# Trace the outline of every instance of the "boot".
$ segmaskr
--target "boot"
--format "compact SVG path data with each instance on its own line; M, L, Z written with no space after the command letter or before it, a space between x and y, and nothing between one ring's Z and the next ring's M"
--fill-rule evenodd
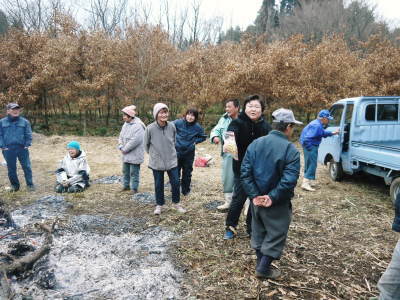
M225 201L225 203L217 207L217 210L221 211L225 211L229 209L230 204L232 200L232 197L233 193L224 193Z
M264 255L263 254L258 265L256 268L256 277L262 279L274 279L278 278L281 274L281 271L278 269L270 267L273 260L273 258L272 257Z
M244 203L244 208L243 212L244 216L248 216L247 215L249 208L250 204L250 200L251 199L247 198L245 204Z
M303 178L303 182L301 186L302 189L307 191L311 191L312 192L316 190L310 186L310 180L306 178Z

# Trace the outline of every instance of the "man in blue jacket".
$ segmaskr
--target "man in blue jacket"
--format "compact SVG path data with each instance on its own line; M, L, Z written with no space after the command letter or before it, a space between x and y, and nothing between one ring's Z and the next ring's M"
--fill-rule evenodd
M288 139L292 134L295 124L303 124L296 120L291 110L281 108L273 112L272 131L266 136L256 139L248 148L241 166L241 181L248 198L252 200L251 208L252 220L251 246L256 250L257 259L256 276L260 278L276 278L280 275L280 271L271 267L272 261L280 258L284 247L291 219L292 211L291 199L299 176L300 168L300 156L298 151Z
M300 142L303 148L304 158L304 176L303 181L301 186L304 190L311 191L316 191L313 187L313 181L315 180L315 176L317 167L318 149L322 139L339 133L339 130L334 132L328 131L323 128L329 124L329 121L333 119L328 110L321 110L318 115L317 119L309 123L303 130L300 137Z
M8 171L8 175L11 185L11 192L19 191L20 185L17 174L17 159L19 160L24 172L26 183L29 191L34 191L34 186L32 176L31 164L28 149L31 145L32 139L32 133L31 126L28 120L20 116L21 108L17 103L10 103L6 106L7 112L7 116L0 120L0 147L2 150L3 155L7 163Z

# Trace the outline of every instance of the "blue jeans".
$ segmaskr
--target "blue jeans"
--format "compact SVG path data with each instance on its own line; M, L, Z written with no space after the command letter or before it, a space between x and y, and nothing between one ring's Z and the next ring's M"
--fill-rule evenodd
M156 201L157 205L161 205L161 206L165 204L164 193L164 173L167 172L171 186L172 196L172 202L175 203L179 203L180 201L180 191L179 176L178 167L165 171L153 170L153 174L155 183L155 189Z
M180 179L181 191L183 195L187 195L190 191L190 187L193 168L194 157L195 155L195 151L192 151L181 156L178 152L178 170Z
M312 180L315 180L315 176L317 167L318 149L318 146L312 146L312 147L308 149L305 147L303 147L304 159L304 178Z
M20 184L17 173L17 159L18 159L23 169L27 186L33 186L31 164L29 156L29 151L22 146L11 146L6 150L2 151L4 157L7 163L8 172L8 176L12 187L18 189L20 186Z
M129 188L130 186L131 190L133 190L138 191L140 172L140 164L137 164L123 163L123 184L124 188Z

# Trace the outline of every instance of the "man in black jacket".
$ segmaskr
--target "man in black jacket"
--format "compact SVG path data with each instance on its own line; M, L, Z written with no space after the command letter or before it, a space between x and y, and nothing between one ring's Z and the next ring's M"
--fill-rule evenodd
M262 115L265 108L265 104L259 95L253 95L248 97L247 97L243 105L243 111L240 113L238 118L232 121L228 127L227 131L233 131L235 135L235 139L238 150L238 160L233 160L234 184L234 190L232 199L226 219L226 231L223 239L230 239L234 238L240 215L247 197L240 180L240 167L248 146L257 138L267 135L271 128L269 124L264 119ZM251 214L249 209L246 221L248 234L251 235Z
M280 275L280 271L270 267L273 260L280 258L284 247L292 215L291 202L300 171L300 159L299 152L288 139L292 135L295 124L303 124L294 118L293 111L286 109L279 109L273 112L273 129L268 136L257 139L248 148L241 167L241 175L242 185L252 203L252 228L251 245L256 251L257 259L256 276L262 278L275 278Z

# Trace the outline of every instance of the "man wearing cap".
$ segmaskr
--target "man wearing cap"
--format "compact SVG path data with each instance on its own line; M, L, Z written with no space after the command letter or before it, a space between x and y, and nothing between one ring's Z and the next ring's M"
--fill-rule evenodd
M31 162L30 161L28 148L31 146L32 138L32 133L31 126L28 120L20 116L21 108L17 103L10 103L6 105L7 112L7 116L0 120L0 147L2 150L3 155L7 163L8 175L11 185L11 191L14 192L20 190L20 184L17 173L17 159L19 160L24 172L26 184L29 191L33 191L35 189L32 178Z
M254 205L251 205L252 225L251 246L256 252L257 259L256 276L260 278L276 278L280 275L280 271L271 267L272 261L280 258L284 247L291 219L292 211L291 199L300 173L300 156L298 151L288 139L293 135L294 124L303 124L296 120L291 110L281 108L273 112L272 131L266 136L256 139L248 148L241 166L241 179L244 190Z
M328 131L324 129L328 124L333 118L328 110L321 110L318 115L318 118L309 123L303 130L300 137L300 142L303 148L304 158L304 176L301 188L307 191L315 191L314 186L315 177L317 166L318 149L322 139L339 133L339 130L334 132Z
M123 186L122 191L131 190L133 195L138 192L140 173L140 165L144 160L144 137L145 125L136 115L136 105L130 105L122 109L124 125L122 127L119 137L118 147L122 154L123 168Z

